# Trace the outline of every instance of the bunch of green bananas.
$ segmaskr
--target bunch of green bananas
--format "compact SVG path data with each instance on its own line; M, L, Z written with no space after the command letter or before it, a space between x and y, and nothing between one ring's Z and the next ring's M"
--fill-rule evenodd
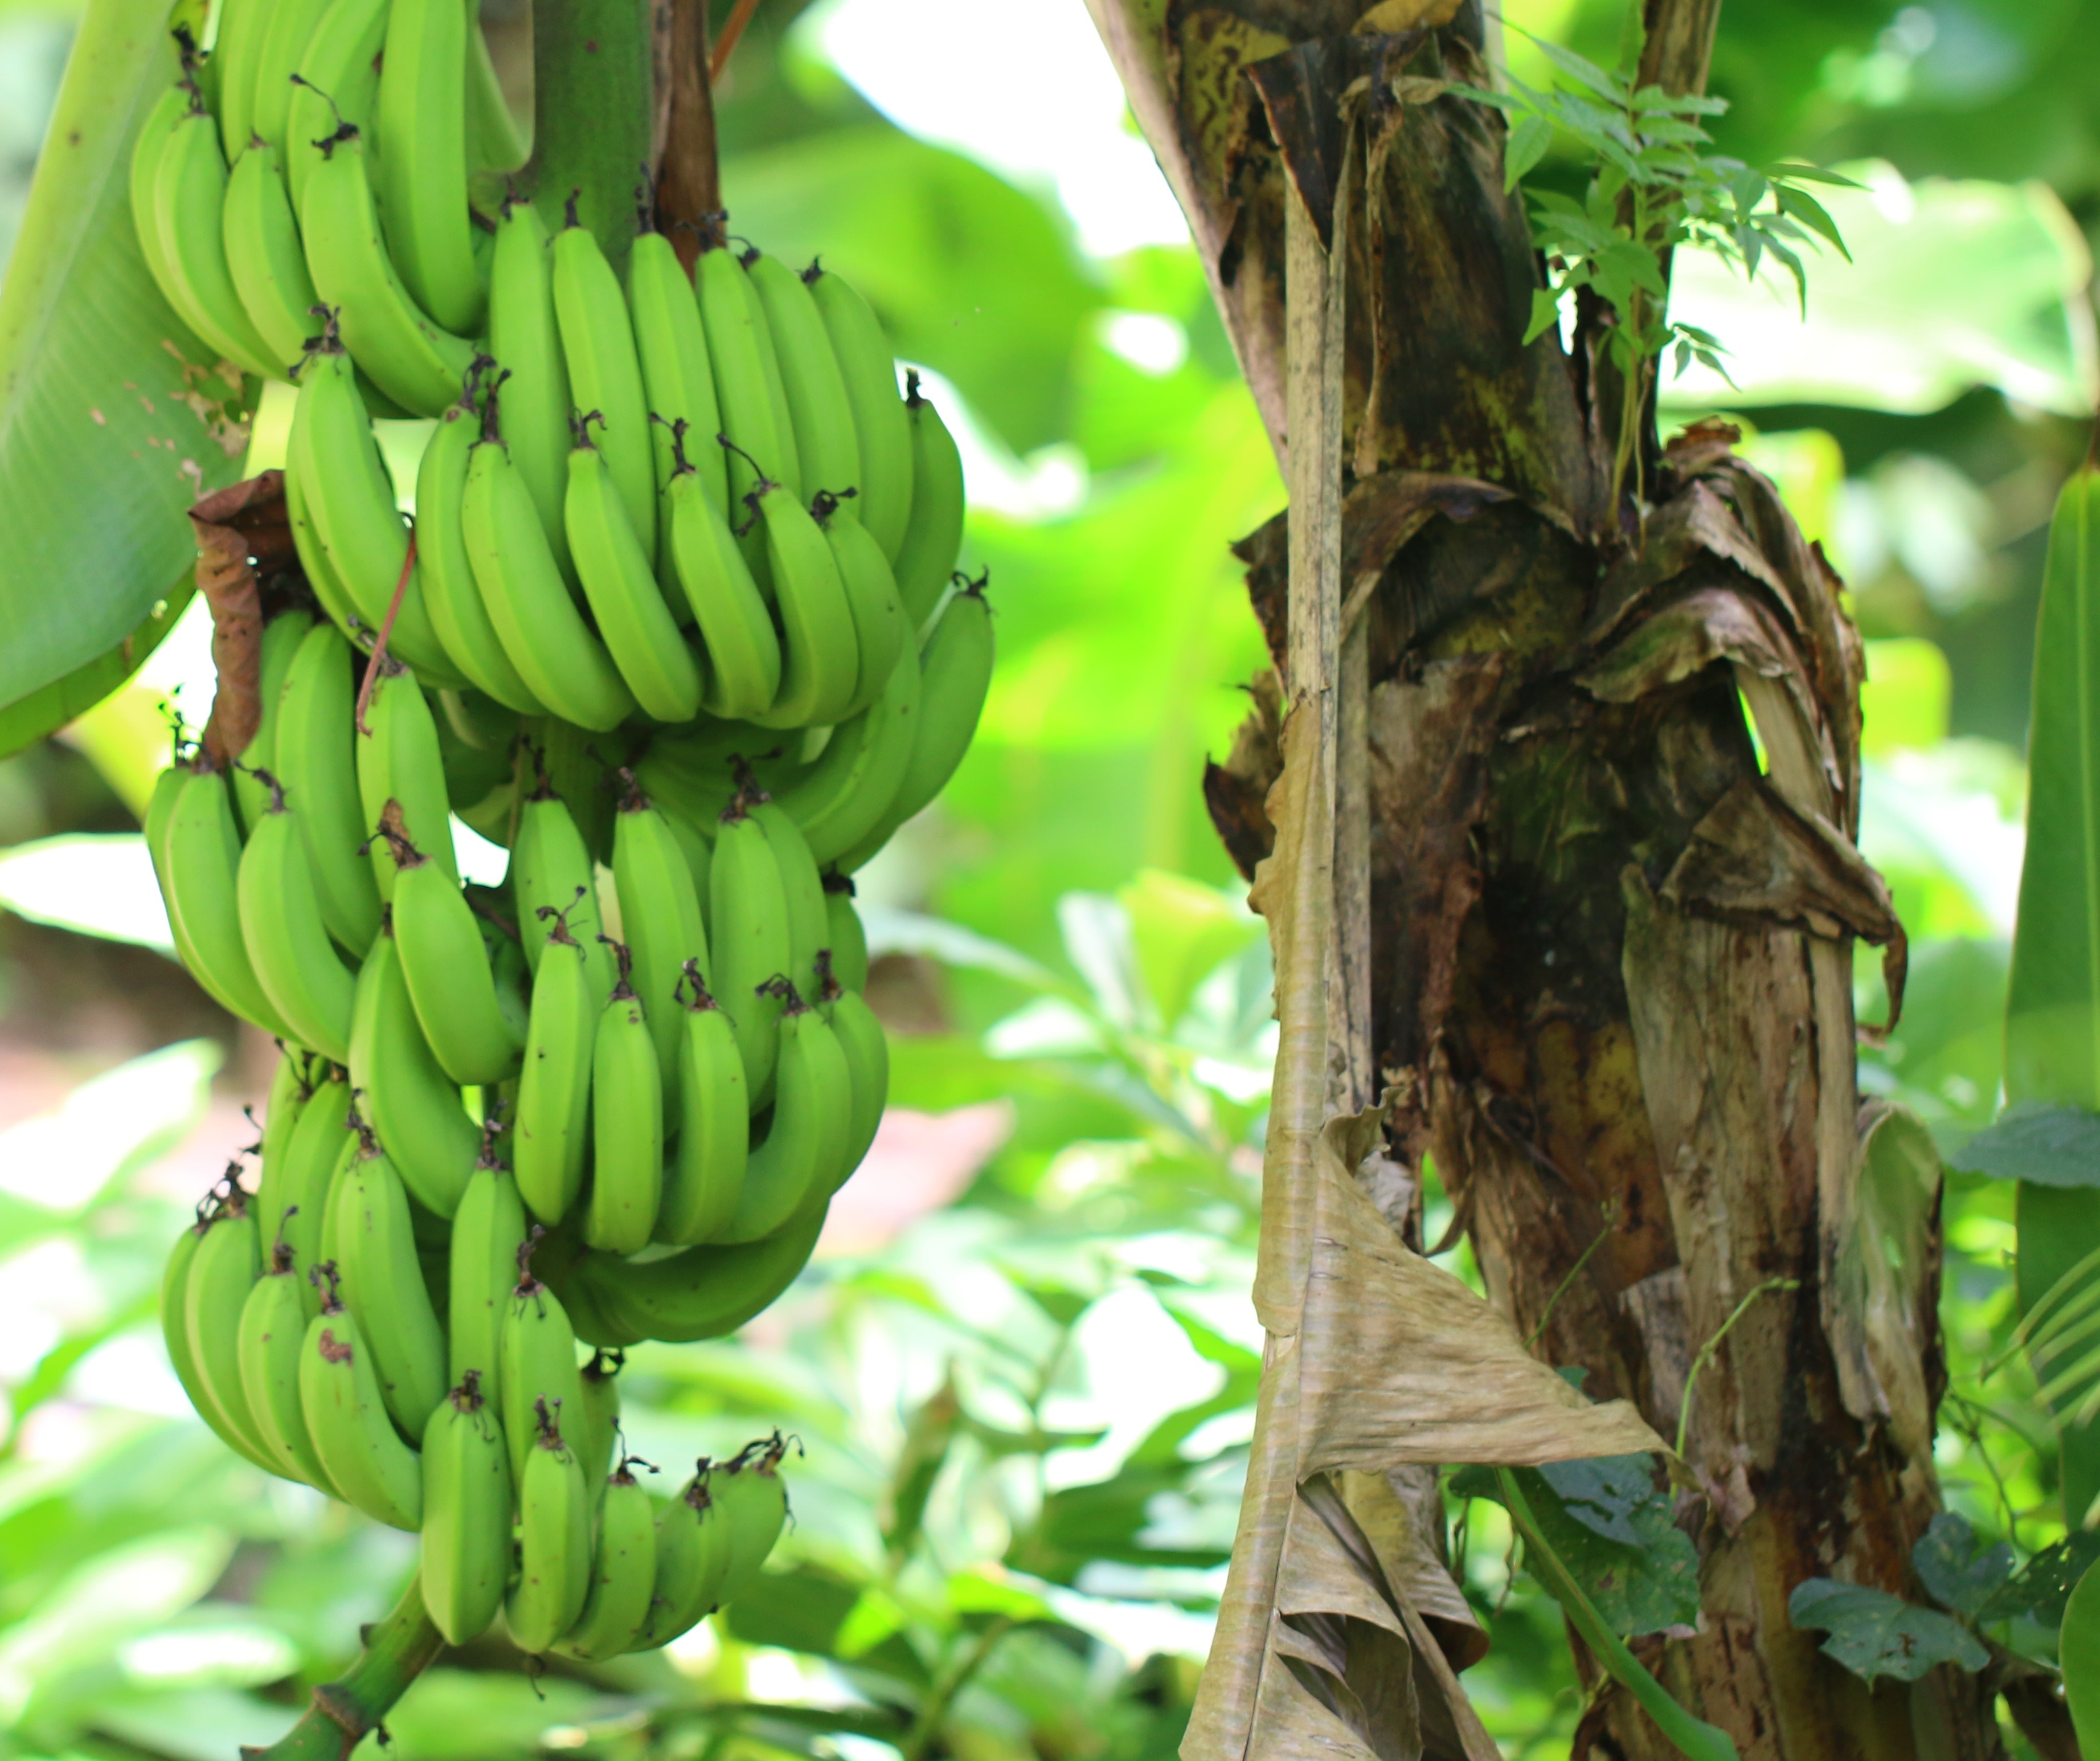
M868 958L849 877L946 784L975 733L993 661L985 585L955 572L964 509L959 452L862 299L837 275L711 243L690 277L667 237L645 227L619 272L570 201L557 230L495 175L523 160L471 16L453 0L226 0L211 55L193 50L138 139L130 193L146 260L179 316L236 367L296 384L284 492L306 594L272 594L262 638L260 726L232 763L193 753L160 779L145 828L179 953L210 993L285 1048L263 1124L259 1183L217 1185L170 1256L162 1305L170 1353L198 1411L243 1455L422 1537L424 1593L448 1640L464 1643L504 1609L522 1646L593 1657L668 1641L736 1591L762 1564L785 1513L776 1436L653 1499L616 1446L614 1373L624 1346L726 1335L779 1295L811 1254L832 1196L867 1155L887 1097L889 1049L862 992ZM401 514L373 417L426 417L411 524ZM462 885L451 835L455 816L510 852L504 887Z

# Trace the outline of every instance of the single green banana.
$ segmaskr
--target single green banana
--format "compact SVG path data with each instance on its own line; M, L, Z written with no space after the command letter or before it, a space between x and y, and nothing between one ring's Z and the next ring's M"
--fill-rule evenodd
M779 871L787 909L788 960L783 970L798 991L811 1000L818 996L826 969L819 958L828 947L829 919L818 867L808 843L792 816L754 785L750 794L749 814L762 829Z
M804 274L832 346L853 413L860 465L857 502L860 519L880 545L887 558L894 561L902 545L913 501L913 452L909 420L898 395L894 360L879 322L862 297L840 276L814 263Z
M254 1201L261 1240L274 1242L286 1199L289 1147L300 1118L327 1063L296 1049L282 1049L276 1061L266 1101L260 1140L260 1177ZM253 1111L244 1109L252 1123Z
M280 1240L273 1246L269 1269L251 1288L240 1314L238 1357L246 1410L279 1475L336 1494L310 1438L300 1402L299 1366L307 1318L300 1290L307 1281L289 1243Z
M256 1218L230 1169L220 1207L205 1225L183 1287L183 1319L188 1357L216 1431L239 1438L241 1452L278 1471L248 1406L240 1366L240 1322L244 1306L262 1269Z
M762 482L753 492L765 532L766 555L783 629L783 666L781 688L772 705L749 718L770 729L791 729L835 723L852 700L859 678L860 657L851 607L830 545L808 510L778 484Z
M254 828L240 859L237 882L239 915L246 951L255 976L271 1007L301 1042L336 1063L348 1062L355 978L340 957L327 932L307 843L274 775L263 770L257 773L273 790L271 805Z
M758 1578L785 1525L788 1512L787 1490L779 1471L787 1442L777 1431L771 1437L752 1443L717 1473L710 1485L731 1548L729 1560L717 1592L719 1604L727 1604L748 1591Z
M624 1365L624 1353L616 1348L597 1350L580 1372L580 1408L570 1430L572 1441L593 1491L601 1492L614 1468L614 1454L619 1445L620 1406L618 1378Z
M319 536L327 562L349 594L361 625L374 633L386 629L389 652L413 666L426 683L457 686L468 682L446 656L426 606L410 535L397 506L395 488L372 434L369 414L332 319L324 319L323 333L299 369L299 393L288 445L287 477L298 481L303 507Z
M471 371L461 397L441 417L418 467L416 526L418 571L432 625L449 659L482 694L518 715L540 715L546 711L510 660L482 598L465 537L464 505L469 464L480 429L476 373ZM477 366L492 365L488 357L479 357Z
M820 1006L833 1031L847 1064L850 1084L850 1102L845 1145L835 1179L835 1186L844 1183L861 1165L875 1141L887 1100L889 1062L886 1038L880 1022L862 995L841 985L833 971L831 951L827 949L820 958Z
M453 1220L449 1265L448 1374L456 1386L470 1373L479 1376L483 1400L501 1417L501 1336L526 1232L525 1214L514 1179L496 1159L492 1139L471 1178Z
M532 1249L545 1232L535 1226L521 1245L517 1256L520 1273L507 1301L500 1340L499 1401L514 1479L522 1484L527 1458L536 1435L536 1410L542 1405L557 1415L580 1410L580 1384L576 1358L576 1335L561 1300L531 1272Z
M361 1096L369 1123L409 1190L424 1208L442 1219L455 1216L475 1169L480 1136L458 1090L439 1064L419 1022L391 924L376 938L359 973L353 1006L349 1061L350 1083Z
M602 417L601 449L644 557L654 558L656 546L656 489L648 402L625 297L593 232L577 221L574 195L571 196L565 227L555 236L552 249L554 295L561 341L576 409Z
M544 920L525 929L528 940L543 940L532 1000L517 1105L513 1152L518 1192L534 1215L549 1227L562 1222L580 1195L589 1140L594 1049L603 1004L587 950L570 928L567 912L548 904L539 908Z
M898 794L915 744L924 695L916 642L907 642L880 697L860 714L836 727L814 763L775 783L777 802L799 826L816 862L828 863L860 843L882 820Z
M703 975L712 977L709 945L690 866L668 823L629 773L621 773L625 788L616 818L612 865L624 936L632 956L633 985L641 1000L664 1078L665 1132L677 1129L676 1075L682 1026L675 996L687 960L698 960Z
M880 821L861 842L835 858L840 869L850 872L871 857L898 828L924 809L940 793L968 752L987 695L995 655L990 614L981 579L951 597L920 650L921 705L912 751L894 798Z
M227 1009L286 1041L299 1039L269 1002L250 962L240 921L237 879L241 853L226 774L209 767L209 758L202 753L188 770L169 814L164 838L163 889L178 951L198 982Z
M176 129L193 110L194 70L187 65L182 78L163 90L140 125L129 165L129 197L134 229L148 269L170 306L177 309L178 287L167 252L163 246L155 199L155 183L161 160Z
M719 513L727 508L726 472L720 448L711 443L722 428L708 349L694 288L667 236L646 229L631 247L627 271L629 302L651 426L655 479L660 502L658 562L665 593L676 610L684 602L669 558L668 490L681 465L677 436L689 432L708 443L694 467L699 479L695 486Z
M287 471L283 479L286 512L302 572L321 608L324 616L362 651L367 651L376 639L376 633L366 629L356 611L355 601L329 556L306 503L302 483L297 475Z
M321 147L343 123L351 124L375 139L379 81L390 0L330 0L298 60L287 107L285 136L285 170L295 212L303 213L303 198L313 170L324 162Z
M828 870L823 876L830 924L828 940L833 974L840 986L854 993L865 992L868 978L869 956L865 931L853 902L856 889L850 876Z
M283 784L307 850L324 922L338 945L360 959L378 934L381 902L373 868L360 851L367 835L356 774L351 719L355 690L351 676L356 655L336 629L323 623L307 633L293 658L280 698L272 768Z
M787 894L779 863L761 823L751 816L748 797L740 792L717 823L710 876L710 922L713 927L713 965L704 972L734 1025L751 1106L761 1109L771 1090L783 999L762 988L788 973L792 953Z
M398 801L389 800L381 814L381 833L392 846L397 870L392 921L402 969L420 1023L440 1066L455 1083L484 1085L507 1081L519 1073L527 1026L523 1004L512 989L497 985L473 908L459 887L436 860L423 855L402 830Z
M421 1441L423 1519L421 1537L421 1581L425 1604L433 1622L450 1644L465 1645L488 1630L502 1604L512 1563L513 1489L503 1435L481 1392L483 1372L470 1368L433 1411Z
M749 274L749 265L757 254L753 247L739 256L739 265L747 298L754 316L754 329L761 367L786 472L783 479L800 501L809 485L807 466L798 446L781 364L782 342L774 337L764 304Z
M545 1399L536 1401L536 1432L519 1485L518 1578L505 1604L511 1640L529 1655L543 1655L575 1626L589 1595L592 1573L591 1524L593 1495L577 1455L563 1440L558 1418Z
M798 1276L815 1246L826 1213L827 1202L817 1198L775 1234L753 1242L733 1246L700 1245L661 1259L639 1263L589 1255L576 1264L569 1279L579 1302L589 1301L631 1336L680 1344L728 1335L770 1304Z
M911 518L893 559L893 573L907 615L915 627L924 626L956 567L963 532L964 491L961 460L954 439L933 405L921 395L918 374L907 372L907 417L911 428L913 466Z
M298 211L308 267L321 302L338 310L342 342L358 364L386 395L416 416L435 417L452 401L475 351L470 341L443 328L421 309L401 280L382 236L365 143L356 124L346 123L315 149L322 161L309 168Z
M390 903L395 894L397 863L391 841L375 832L388 801L399 804L401 834L427 855L457 889L460 880L451 835L451 805L436 721L415 675L389 658L380 661L355 744L361 814L376 883L382 898Z
M220 15L210 58L218 86L216 130L222 135L223 156L229 161L245 151L254 133L254 86L263 43L267 35L272 11L266 0L228 0Z
M614 729L634 710L634 701L603 643L582 620L542 528L527 482L499 437L498 400L492 395L482 439L471 451L462 510L463 527L476 582L505 652L536 697L563 720L596 731Z
M402 1441L388 1412L372 1359L357 1319L336 1297L333 1287L333 1265L324 1260L309 1274L326 1285L320 1312L307 1325L298 1368L301 1404L315 1451L330 1481L346 1502L383 1524L412 1533L420 1529L422 1517L422 1471L420 1456Z
M355 1317L369 1348L383 1402L405 1440L420 1441L430 1415L446 1391L446 1341L420 1266L407 1188L375 1137L365 1135L331 1199L342 1299Z
M199 1207L196 1222L184 1226L172 1247L164 1269L160 1295L160 1312L163 1335L170 1362L192 1408L227 1446L267 1472L277 1471L273 1460L227 1426L210 1396L191 1349L187 1319L187 1289L198 1247L216 1220L211 1209L216 1198L209 1198Z
M274 155L273 174L282 179L281 161L292 99L298 89L292 82L327 9L324 0L280 0L271 10L256 49L249 119L252 136L237 154L228 153L237 162L256 152L259 144Z
M698 1460L694 1477L658 1514L655 1579L647 1619L633 1648L659 1648L688 1631L718 1604L720 1587L734 1551L711 1491L715 1466L704 1456Z
M770 343L763 334L764 313L734 253L723 245L704 246L695 267L695 286L707 338L723 435L733 444L726 461L727 497L726 508L732 527L743 525L750 497L761 480L799 483L783 403L776 408L765 365ZM765 586L763 537L754 531L743 550L755 579Z
M708 1240L734 1217L741 1194L748 1160L750 1110L742 1061L730 1018L709 993L695 962L688 961L678 999L683 1012L683 1031L677 1079L682 1092L682 1123L673 1159L667 1165L655 1233L658 1240L682 1247Z
M608 452L590 442L589 429L593 410L576 422L577 444L569 454L564 519L571 556L598 631L634 699L646 713L665 723L689 722L701 707L701 672L658 583L652 558L629 516Z
M788 1005L780 1022L777 1084L769 1130L752 1144L737 1211L714 1239L730 1244L756 1241L788 1228L814 1198L826 1198L843 1179L851 1122L852 1075L845 1053L828 1022L783 981L778 986Z
M486 260L478 249L468 198L468 107L465 101L471 34L478 33L477 20L459 0L390 0L379 98L378 128L387 149L379 157L376 183L389 253L409 295L445 330L471 337L482 322L487 301Z
M740 720L770 708L779 692L782 671L781 643L767 605L722 511L712 503L699 470L674 471L664 496L671 568L698 626L707 660L701 705L711 717ZM682 459L684 436L680 433L673 443Z
M179 315L200 338L247 373L266 377L271 372L271 351L249 320L235 286L227 260L223 235L223 210L228 179L227 164L213 118L200 107L188 111L165 138L153 177L148 221L157 231L160 260L169 277L161 288Z
M594 1662L618 1655L633 1645L646 1622L655 1584L657 1536L654 1501L629 1470L639 1459L624 1458L605 1481L598 1508L589 1590L576 1622L555 1648L564 1655Z
M302 642L315 625L312 616L302 609L284 611L263 625L258 686L261 712L255 733L240 755L232 780L237 815L245 836L249 835L271 802L271 792L256 775L259 770L274 769L278 709L284 683Z
M551 921L547 911L560 912L575 942L582 947L589 991L594 1000L609 994L614 979L612 963L598 939L602 927L596 889L595 867L574 819L541 764L534 789L521 804L517 834L513 842L510 874L517 919L530 967L536 973L545 956Z
M514 197L506 202L496 232L489 298L489 348L504 373L504 435L517 469L523 478L557 565L566 580L572 572L562 520L572 403L554 302L551 241L544 222L532 202Z
M858 714L876 701L890 679L905 649L915 646L916 627L906 617L892 572L877 541L858 520L844 518L846 503L827 508L822 495L815 505L817 517L831 546L851 611L859 655L859 670L854 695L840 714L841 721Z
M781 261L752 250L742 261L757 296L775 351L796 452L801 483L811 497L827 492L836 500L849 520L857 523L862 471L854 413L840 366L812 293L801 277Z
M346 1115L346 1134L329 1174L323 1223L314 1266L326 1264L330 1268L328 1276L332 1279L338 1276L339 1242L342 1216L347 1202L339 1203L347 1188L351 1168L361 1153L366 1124L355 1108L355 1089L352 1088L351 1104Z
M622 977L597 1019L591 1067L593 1179L583 1223L584 1239L594 1250L625 1256L648 1245L655 1225L663 1177L664 1072L642 1004L627 979L628 949L615 943Z
M267 1165L256 1203L260 1238L290 1247L300 1274L296 1282L306 1320L319 1311L320 1292L303 1274L320 1258L320 1242L335 1167L343 1154L351 1097L351 1087L339 1067L324 1065L275 1167Z
M258 140L235 162L229 174L222 215L223 243L230 276L245 311L269 352L272 379L287 380L320 327L311 311L318 299L307 269L298 225L281 174L281 159L278 148Z
M524 166L529 151L507 102L483 33L478 29L470 32L466 87L470 168L475 171L514 172Z

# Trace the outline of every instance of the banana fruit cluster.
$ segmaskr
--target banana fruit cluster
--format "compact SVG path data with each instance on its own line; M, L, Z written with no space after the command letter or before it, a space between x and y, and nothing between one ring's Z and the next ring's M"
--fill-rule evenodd
M521 1646L590 1657L665 1643L735 1594L762 1565L786 1512L777 1436L653 1498L617 1440L615 1371L624 1346L724 1335L773 1302L809 1260L832 1196L867 1155L888 1092L888 1047L862 995L868 959L849 877L945 787L977 728L994 654L984 584L955 573L964 505L958 449L860 296L836 274L709 242L690 276L649 219L618 269L566 195L549 218L500 174L523 160L470 14L454 0L227 0L209 56L182 38L183 72L139 136L130 191L144 258L179 315L236 368L297 386L284 483L298 576L265 602L258 732L230 764L198 749L161 777L145 827L179 954L210 995L281 1044L253 1190L230 1172L174 1246L162 1291L169 1351L198 1411L241 1454L422 1538L425 1600L448 1640L463 1644L503 1614ZM423 419L412 521L404 519L373 418ZM463 885L452 840L455 817L510 852L503 887Z

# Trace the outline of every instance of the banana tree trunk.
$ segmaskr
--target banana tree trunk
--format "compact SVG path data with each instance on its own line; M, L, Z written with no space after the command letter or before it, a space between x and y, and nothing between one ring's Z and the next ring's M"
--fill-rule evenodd
M1280 516L1238 547L1276 664L1229 759L1204 779L1220 834L1250 877L1300 819L1282 756L1309 746L1280 724L1293 704L1324 721L1333 872L1322 904L1330 1113L1363 1107L1383 1090L1383 1137L1355 1171L1404 1242L1419 1249L1419 1174L1428 1162L1457 1203L1497 1306L1546 1363L1586 1370L1588 1396L1631 1402L1663 1438L1685 1437L1679 1518L1699 1547L1703 1616L1696 1633L1634 1646L1670 1693L1754 1761L1998 1755L1989 1693L1952 1668L1872 1693L1789 1623L1788 1594L1805 1578L1830 1576L1919 1599L1910 1550L1939 1505L1930 1447L1939 1392L1938 1167L1899 1147L1856 1090L1851 976L1856 941L1877 945L1899 998L1903 942L1885 887L1857 853L1860 651L1830 568L1717 423L1651 448L1646 514L1606 505L1619 388L1604 382L1594 316L1575 338L1521 342L1538 272L1520 202L1502 191L1500 118L1447 88L1494 77L1479 0L1087 0L1141 125L1180 201L1301 517ZM1283 1604L1257 1520L1245 1516L1218 1648L1185 1752L1193 1761L1335 1752L1477 1754L1463 1708L1431 1712L1438 1684L1480 1649L1436 1565L1441 1519L1398 1448L1376 1462L1415 1519L1411 1564L1376 1581L1414 1640L1374 1655L1343 1593ZM1679 91L1703 87L1719 0L1648 0L1643 78ZM1583 1715L1574 1754L1675 1755L1629 1695L1605 1681ZM1374 1546L1358 1472L1307 1474L1304 1453L1279 1507ZM1377 1366L1297 1363L1319 1343L1271 1320L1270 1371L1307 1386L1376 1375ZM1335 344L1316 357L1295 277L1311 248L1339 284L1323 311ZM1285 1671L1326 1712L1277 1712ZM1458 1363L1463 1341L1430 1333L1407 1351ZM1309 594L1325 577L1335 602L1324 650ZM1286 956L1273 862L1258 892ZM1294 449L1331 452L1330 483ZM1741 1309L1695 1382L1694 1360Z

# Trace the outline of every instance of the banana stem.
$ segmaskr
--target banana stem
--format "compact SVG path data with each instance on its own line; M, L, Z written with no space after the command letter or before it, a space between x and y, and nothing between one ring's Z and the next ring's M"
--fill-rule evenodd
M418 1573L412 1576L394 1609L365 1631L362 1653L339 1680L315 1687L308 1710L284 1737L267 1749L243 1746L242 1761L346 1761L364 1737L382 1726L386 1715L443 1648L443 1640L425 1608Z
M590 227L616 268L621 267L637 228L637 192L653 179L655 87L650 0L535 0L532 23L536 86L534 147L529 179L536 205L551 231L562 227L568 197L576 192L579 220Z

